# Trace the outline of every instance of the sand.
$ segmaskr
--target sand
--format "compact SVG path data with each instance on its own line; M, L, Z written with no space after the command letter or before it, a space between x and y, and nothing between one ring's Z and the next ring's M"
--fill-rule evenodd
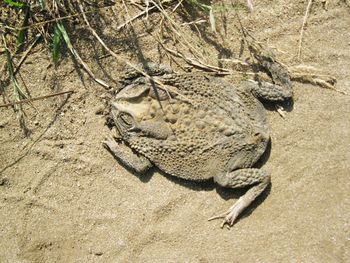
M0 262L350 262L350 256L350 105L350 96L309 84L294 82L294 104L283 119L274 109L267 110L272 142L270 154L264 168L272 175L272 186L240 218L230 230L220 228L221 221L206 221L210 217L226 210L245 191L218 188L213 182L204 183L184 182L163 175L156 170L144 175L135 175L120 165L102 146L101 142L109 132L102 115L96 114L102 106L106 91L89 78L86 73L77 67L67 53L56 70L52 65L49 51L39 44L33 50L21 68L20 73L33 97L69 90L76 91L70 96L60 96L24 105L31 136L25 137L11 108L0 108ZM350 93L350 7L343 1L314 1L303 36L301 60L297 58L299 36L307 1L263 1L255 1L253 14L240 11L241 22L253 32L256 39L270 46L281 61L289 66L304 65L314 68L315 72L336 77L336 88L340 91ZM158 63L170 64L169 60L154 42L153 38L143 33L143 26L153 28L159 14L151 14L147 25L140 19L134 23L134 31L129 29L119 33L110 28L123 21L117 18L113 25L103 21L99 30L108 44L122 58L138 64L140 57L149 58ZM218 35L213 35L207 25L200 38L195 30L183 26L183 31L203 53L212 65L218 65L218 58L237 58L238 37L234 10L229 8L229 1L225 1L228 7L216 9ZM92 36L83 27L74 32L76 46L83 58L98 76L116 87L124 68L121 62L111 57L101 57L104 53ZM177 22L185 22L179 14ZM186 48L178 46L186 55ZM184 61L178 60L183 67Z

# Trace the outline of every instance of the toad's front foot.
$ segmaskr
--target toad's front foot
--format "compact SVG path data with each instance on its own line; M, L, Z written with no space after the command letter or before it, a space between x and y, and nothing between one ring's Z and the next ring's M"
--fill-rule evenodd
M113 152L114 152L114 151L117 146L117 144L115 140L112 136L110 136L110 135L106 137L102 142L103 146L107 149Z
M131 148L122 143L118 143L112 136L108 136L103 142L104 147L112 153L122 164L140 174L145 172L154 165L145 157L136 153L133 152Z

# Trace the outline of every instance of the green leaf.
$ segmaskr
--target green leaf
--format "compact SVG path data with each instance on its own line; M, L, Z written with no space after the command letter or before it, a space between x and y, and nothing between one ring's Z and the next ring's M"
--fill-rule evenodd
M5 52L7 59L7 66L8 72L10 76L11 80L13 84L14 90L14 94L17 100L24 99L28 98L27 97L27 96L23 90L20 87L14 74L14 69L12 57L10 52L7 47L5 39L3 38L5 46Z
M204 11L209 12L211 10L211 6L209 5L204 4L202 3L198 0L185 0L191 5L197 7L203 10Z
M44 10L46 7L45 0L39 0L40 5L42 10Z
M58 24L55 24L54 28L53 45L53 59L55 63L57 62L60 56L60 51L61 43L62 33L58 26Z
M215 32L216 32L216 24L214 14L212 8L211 8L209 12L209 20L211 27L212 31Z
M25 7L28 5L26 4L18 1L8 0L4 0L4 2L13 7Z
M24 14L24 19L22 24L22 28L19 32L18 34L16 43L17 49L21 47L24 44L25 40L28 31L28 27L27 29L30 14L30 10L29 6L25 6L24 8L23 6Z
M69 48L73 55L75 54L75 51L72 44L71 43L69 36L64 26L61 22L56 23L57 27L60 31L67 46Z

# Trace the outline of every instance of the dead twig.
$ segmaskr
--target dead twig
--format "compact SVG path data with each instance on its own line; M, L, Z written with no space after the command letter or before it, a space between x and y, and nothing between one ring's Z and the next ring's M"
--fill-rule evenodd
M56 96L60 96L61 95L74 93L76 91L72 91L73 90L69 91L65 91L56 93L43 96L33 98L25 99L13 102L8 103L6 104L0 105L0 109L2 107L7 107L20 104L27 103L39 100L41 100L52 97Z
M37 34L35 39L31 45L26 50L22 56L16 67L14 71L14 76L17 73L21 66L24 61L28 55L29 53L38 41L40 39L41 35L42 34Z
M102 86L107 89L109 89L111 86L102 80L96 77L95 76L91 69L88 66L83 60L78 53L74 48L66 31L63 25L59 23L57 23L58 28L59 28L66 43L68 48L77 61L78 61L88 74L93 80Z
M227 75L231 74L231 73L228 69L222 68L217 67L212 65L206 64L198 60L186 57L182 54L179 52L173 50L166 47L159 41L160 45L162 46L164 50L168 52L172 55L182 59L190 65L192 65L192 66L200 69L203 70L216 73L222 75L222 74Z
M314 85L319 86L322 88L329 89L345 95L349 95L349 94L343 91L336 89L335 85L337 81L335 77L334 77L329 74L320 74L316 73L318 69L311 66L301 64L301 65L294 66L292 67L288 67L288 70L290 74L291 80L300 82L301 83L306 83Z
M150 7L146 10L143 11L132 17L126 21L122 24L117 27L117 30L120 30L125 27L132 22L138 18L144 15L148 14L148 12L156 8L154 7L156 6L151 6L153 7Z
M182 31L181 27L175 22L165 10L161 4L157 4L155 1L151 0L150 1L166 19L165 20L169 22L169 29L173 32L176 39L184 48L189 49L198 57L204 58L203 54L196 49L192 44L191 41L188 40L184 37L185 35ZM180 40L181 38L184 42L184 43Z
M301 54L302 42L304 31L307 21L307 20L312 3L312 0L309 0L308 3L303 20L302 27L301 26L299 41L297 57L299 61L300 60Z
M27 26L19 27L13 28L15 27L5 26L6 30L7 29L14 31L18 31L35 27L43 26L44 25L53 22L57 22L63 20L69 19L74 17L81 16L81 13L77 13L75 14L69 15L46 20L41 22L35 23ZM96 10L91 10L93 11L88 11L85 13L90 13L97 12Z
M183 0L180 0L177 4L172 10L173 14L177 9L181 4L182 4Z
M171 97L169 91L174 93L174 94L178 95L188 102L191 103L189 99L187 99L184 95L180 94L177 90L171 87L165 85L157 79L153 78L144 71L140 69L131 63L127 61L122 59L114 52L110 49L91 26L85 14L83 13L83 18L87 26L91 32L105 49L116 59L121 61L125 64L156 84L162 89L168 93L170 99ZM81 2L82 1L78 0L78 4L81 11L83 12L83 6L82 8Z
M344 91L339 90L335 88L336 79L334 77L328 76L324 77L320 75L315 74L301 73L296 73L291 72L291 80L300 82L301 83L306 83L321 87L322 88L329 89L342 94L345 95L350 95Z
M122 0L122 4L124 8L128 18L130 17L129 13L128 8L124 0ZM79 1L80 6L81 4L81 2Z
M247 6L251 13L253 10L253 0L247 0Z

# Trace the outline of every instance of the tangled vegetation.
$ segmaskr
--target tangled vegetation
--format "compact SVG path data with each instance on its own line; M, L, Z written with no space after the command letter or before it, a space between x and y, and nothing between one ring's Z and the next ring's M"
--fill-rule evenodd
M120 60L116 54L105 44L103 40L91 26L88 18L88 14L95 14L106 8L112 8L116 3L108 0L94 1L81 0L75 1L52 0L54 1L40 0L25 1L5 0L0 5L1 10L0 19L1 48L0 52L5 58L0 70L0 90L5 106L11 106L16 113L24 133L28 135L25 123L25 114L22 107L22 102L29 102L36 99L30 97L30 92L18 79L17 74L22 64L30 53L32 48L39 43L43 43L52 55L52 62L56 67L61 59L63 50L68 50L74 58L88 74L91 78L107 89L109 84L97 77L83 60L74 46L74 42L71 38L71 34L76 25L85 26L91 33L110 54ZM180 28L171 16L180 8L186 5L203 14L204 19L197 23L202 23L207 20L213 32L215 32L215 20L213 7L208 1L200 0L162 0L130 1L122 0L126 15L131 7L137 8L141 11L134 17L125 16L125 22L117 26L118 30L124 29L135 20L156 11L162 14L163 18L161 27L165 27L173 33L176 40L191 48L189 41L181 37ZM187 59L181 54L163 46L171 55L181 57L189 63L202 67L208 67L215 71L222 69ZM144 71L125 61L125 63L146 75ZM12 92L4 88L12 85ZM248 8L245 6L236 4L238 8ZM248 6L252 8L251 1L248 1Z
M195 45L183 33L183 26L191 27L201 37L201 27L204 25L210 27L211 34L217 34L216 15L229 7L219 4L213 5L211 1L201 0L123 0L118 3L108 0L80 0L74 1L68 0L37 0L25 1L5 0L0 3L1 12L0 17L0 55L4 58L0 62L0 92L4 103L1 107L12 107L25 134L29 135L29 131L26 127L25 113L22 107L23 103L30 103L31 101L64 94L60 92L36 98L32 97L23 80L17 78L22 64L30 54L33 47L39 43L50 51L53 66L58 68L61 58L68 52L78 65L97 83L108 90L112 85L97 76L81 56L75 47L76 38L72 38L75 28L83 27L95 38L108 54L117 60L138 71L146 77L150 77L145 70L134 65L119 56L108 45L91 23L91 18L95 15L99 17L104 10L111 10L115 17L120 17L119 21L124 21L113 27L115 31L120 32L126 29L136 20L143 18L147 19L152 13L157 12L160 17L157 29L147 33L153 37L155 43L168 55L171 60L180 59L192 67L222 75L231 74L233 71L220 65L213 65L209 63ZM241 34L246 46L250 53L251 61L236 59L231 61L235 66L235 72L240 71L245 73L248 69L256 73L257 66L265 59L274 60L273 54L253 38L243 26L237 15L237 29ZM324 81L310 76L296 75L295 79L331 88L335 80L331 78ZM229 8L247 12L254 7L251 0L235 2ZM191 57L184 54L178 49L165 44L170 41L188 50ZM175 16L179 12L188 17L190 22L179 24ZM114 8L117 4L124 11L118 13ZM130 16L131 8L136 15ZM162 82L157 84L162 86Z

